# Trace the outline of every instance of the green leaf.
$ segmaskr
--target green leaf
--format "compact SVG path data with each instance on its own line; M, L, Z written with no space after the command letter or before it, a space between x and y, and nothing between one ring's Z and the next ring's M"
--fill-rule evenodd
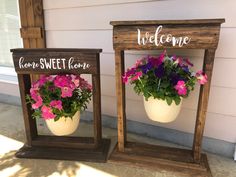
M175 97L174 100L176 105L179 105L181 100L181 98L179 97Z
M172 102L172 98L170 97L166 97L167 104L170 105L171 105Z
M54 119L55 122L59 120L61 118L58 116L57 115Z

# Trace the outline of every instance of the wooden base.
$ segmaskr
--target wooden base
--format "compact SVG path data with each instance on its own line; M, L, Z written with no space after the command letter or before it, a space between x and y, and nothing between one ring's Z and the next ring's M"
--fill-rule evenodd
M90 149L80 148L82 149L76 148L69 148L49 147L44 147L36 146L30 147L26 145L23 146L20 150L16 152L15 156L19 158L24 158L45 159L66 160L86 161L91 162L105 162L107 161L110 144L110 140L108 139L102 139L101 143L99 147L95 149Z
M150 168L156 170L166 170L181 173L181 176L202 177L212 177L210 169L208 163L206 154L202 154L200 164L194 162L193 157L192 151L190 150L159 146L140 143L128 142L125 145L125 152L119 152L117 146L112 153L109 159L110 162L114 162L121 163L125 165L134 165L134 166Z

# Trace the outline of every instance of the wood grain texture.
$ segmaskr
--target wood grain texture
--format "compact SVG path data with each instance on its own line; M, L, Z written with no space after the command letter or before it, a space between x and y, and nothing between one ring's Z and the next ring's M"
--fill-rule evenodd
M220 24L214 24L216 23L208 24L196 24L198 23L192 24L174 24L174 22L170 24L166 24L158 23L159 21L155 24L151 23L152 24L145 24L141 25L141 20L138 25L132 24L130 26L126 25L122 26L123 25L114 25L113 34L113 45L114 49L127 50L153 50L170 48L183 49L187 48L190 49L198 49L217 48L219 38ZM178 45L173 46L171 42L163 44L161 44L158 46L152 43L148 43L145 45L138 45L138 29L140 29L142 37L147 33L151 35L155 35L156 30L159 25L163 27L159 34L159 39L161 35L171 34L172 36L179 37L186 36L192 40L188 44L181 47Z
M191 25L195 24L199 25L204 24L220 24L225 22L225 19L221 18L222 19L198 19L180 20L153 20L135 21L111 21L110 24L114 26L123 26L140 25L155 25L159 24L178 25Z
M212 177L210 169L208 164L206 155L202 154L201 160L199 164L194 163L194 159L193 159L191 150L175 148L165 147L140 143L132 142L127 142L124 153L119 151L118 147L115 148L110 157L108 161L124 165L129 165L137 167L155 170L159 171L166 170L174 172L184 177Z
M108 157L108 153L110 144L110 140L108 139L103 139L102 142L99 147L95 149L76 148L68 148L48 147L36 146L30 147L25 145L16 153L16 157L21 158L45 159L66 160L80 161L93 162L106 162Z
M24 38L42 38L42 29L37 27L33 27L29 28L22 28L20 29L21 37Z
M121 152L124 152L124 149L127 137L126 126L126 114L125 109L126 105L125 100L125 86L123 82L122 81L122 77L125 71L124 70L124 51L116 50L115 53L115 61L116 79L116 86L117 104L117 119L118 127L117 125L118 131L118 147Z
M29 94L29 91L31 87L31 83L30 76L28 75L22 74L18 74L18 81L20 90L21 100L22 107L24 120L25 129L27 142L27 145L30 146L32 145L32 141L37 135L36 120L31 117L32 114L31 105L27 104L26 101L26 95Z
M200 90L198 106L196 122L195 127L194 139L193 146L193 152L194 160L197 162L199 162L201 158L201 148L203 135L206 117L207 110L208 106L208 102L210 90L211 80L212 73L214 62L215 50L210 50L210 49L205 51L203 67L203 70L206 74L208 78L208 82L204 85L201 86Z
M100 65L99 56L98 54L96 55L97 69L98 70L96 74L97 75L92 75L92 79L93 93L93 104L94 128L94 139L95 143L98 147L99 143L101 143L102 135L102 129L101 112L101 93L100 76Z
M84 49L86 50L78 49L80 50L72 49L12 49L13 54L13 58L15 69L17 73L32 74L38 74L42 73L47 74L66 73L66 72L70 73L81 74L81 73L88 74L99 74L99 59L96 52L101 50L94 50ZM39 66L35 68L31 67L24 67L24 64L28 63L33 63ZM51 60L55 61L54 65L56 68L52 68L53 64L47 69L45 63L50 63ZM80 65L79 67L75 67L74 63ZM43 68L40 66L43 62ZM89 66L84 68L83 65ZM58 65L56 63L58 59ZM41 64L41 59L43 61ZM73 63L71 62L73 59Z
M23 36L22 34L24 48L45 48L46 46L45 36L44 23L43 3L43 1L41 0L19 0L19 8L20 16L22 31ZM36 35L35 33L33 34L31 33L37 31L37 33L39 32L39 29L36 30L37 27L41 29L39 34Z
M40 135L36 136L38 137L33 138L32 142L32 146L39 146L48 147L63 148L67 148L76 149L80 148L81 149L95 149L98 147L96 142L94 138L90 137L78 137L54 136Z

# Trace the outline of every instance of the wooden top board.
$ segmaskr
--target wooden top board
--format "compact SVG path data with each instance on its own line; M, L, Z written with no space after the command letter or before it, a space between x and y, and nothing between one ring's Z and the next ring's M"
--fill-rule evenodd
M75 48L70 49L66 48L67 49L61 48L48 48L44 49L11 49L11 52L13 52L13 60L16 72L19 74L58 74L62 73L85 74L99 74L100 71L99 66L99 53L102 52L102 49L73 49Z
M31 52L46 52L44 51L49 52L72 52L89 53L101 53L102 51L102 49L95 49L79 48L80 49L76 48L36 48L26 49L20 48L17 48L9 50L12 52L18 52L16 53L24 52L22 53Z
M221 23L225 21L224 19L198 19L194 20L163 20L141 21L113 21L109 23L113 26L113 48L116 50L153 50L170 48L175 49L181 48L184 49L216 49L218 45L220 30Z
M157 24L220 24L225 22L225 19L221 18L217 19L200 19L182 20L147 20L139 21L141 20L135 21L111 21L110 24L114 26L121 25L140 25Z

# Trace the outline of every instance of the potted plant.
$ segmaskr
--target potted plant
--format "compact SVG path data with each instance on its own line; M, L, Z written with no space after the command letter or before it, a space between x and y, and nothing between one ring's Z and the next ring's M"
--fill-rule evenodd
M127 71L123 76L123 82L127 84L129 80L132 85L134 85L134 89L137 94L142 94L144 99L144 106L147 114L149 118L155 121L162 122L170 122L176 119L177 115L179 114L182 103L183 98L188 97L189 93L193 90L196 82L200 84L205 84L207 81L207 75L203 71L199 71L195 73L190 69L194 66L189 60L181 57L173 56L169 57L164 50L159 56L155 57L151 56L147 56L137 61L135 65L127 70Z
M46 122L49 129L52 133L58 136L62 136L72 134L77 128L79 124L80 116L80 112L86 109L88 104L91 99L92 93L92 86L84 79L78 75L68 74L62 75L40 75L40 79L33 83L30 90L30 94L26 98L31 105L33 111L32 118L43 118Z

